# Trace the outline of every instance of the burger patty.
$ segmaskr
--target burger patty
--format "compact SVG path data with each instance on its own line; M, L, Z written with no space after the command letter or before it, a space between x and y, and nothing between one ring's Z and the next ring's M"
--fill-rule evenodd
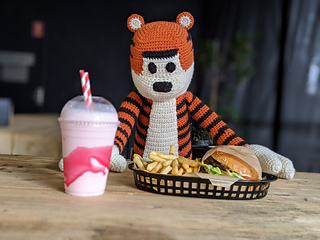
M209 164L213 166L214 167L218 167L222 170L226 170L224 166L219 162L215 160L212 156L210 156L206 159L205 159L204 163L207 164Z

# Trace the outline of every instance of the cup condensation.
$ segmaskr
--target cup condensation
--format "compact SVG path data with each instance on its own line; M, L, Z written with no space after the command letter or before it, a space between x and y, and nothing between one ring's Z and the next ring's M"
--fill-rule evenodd
M71 195L78 196L97 196L104 193L106 186L112 149L116 132L119 122L117 112L111 103L102 97L92 97L92 102L89 106L85 104L83 96L77 96L66 103L61 112L59 120L62 138L62 149L64 168L64 178L65 192Z

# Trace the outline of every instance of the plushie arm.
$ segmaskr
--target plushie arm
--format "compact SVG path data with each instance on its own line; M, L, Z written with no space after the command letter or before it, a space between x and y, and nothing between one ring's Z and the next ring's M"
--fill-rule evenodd
M270 173L280 177L278 178L291 179L294 177L295 173L295 169L291 160L281 155L276 153L269 149L263 146L255 144L252 144L247 146L247 148L251 149L256 155L261 165L262 169L262 171Z
M267 148L259 145L248 145L243 139L239 137L220 119L216 113L209 109L200 99L195 96L190 92L187 92L186 101L187 99L188 110L193 118L204 128L209 132L212 137L216 140L219 145L236 145L245 146L252 150L256 155L261 165L263 171L271 173L276 175L281 178L292 179L295 173L295 169L291 160L274 152Z
M197 97L192 94L191 92L187 92L186 95L188 110L191 115L202 127L208 131L208 132L219 145L234 145L245 146L248 144L244 140L236 135L233 130L227 127L227 124L220 119L218 115L214 112Z
M122 153L125 146L130 136L140 112L141 106L142 108L143 99L141 95L136 91L132 91L126 98L122 103L120 106L118 113L120 124L116 133L114 144L118 149L120 154Z

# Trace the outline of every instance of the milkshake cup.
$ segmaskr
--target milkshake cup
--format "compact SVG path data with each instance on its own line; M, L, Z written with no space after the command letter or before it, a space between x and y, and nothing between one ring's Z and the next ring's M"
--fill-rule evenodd
M97 196L104 193L106 186L109 169L110 159L116 131L119 124L118 116L116 110L110 102L103 98L93 96L90 105L86 104L83 96L77 96L66 103L61 112L59 120L62 138L62 148L64 171L64 184L66 193L75 196Z

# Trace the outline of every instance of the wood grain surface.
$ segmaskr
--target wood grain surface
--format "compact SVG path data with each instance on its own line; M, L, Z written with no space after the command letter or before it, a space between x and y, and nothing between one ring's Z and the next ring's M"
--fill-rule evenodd
M9 126L0 126L0 153L5 154L13 154L51 157L55 158L59 158L62 156L61 139L60 129L58 121L58 114L15 114Z
M271 184L268 194L265 198L254 200L221 200L170 196L145 192L135 188L132 172L128 169L121 173L110 173L105 194L97 197L73 197L64 193L63 184L63 174L58 167L58 159L41 157L0 155L0 239L128 239L320 239L320 173L304 173L298 172L292 181L280 179Z

